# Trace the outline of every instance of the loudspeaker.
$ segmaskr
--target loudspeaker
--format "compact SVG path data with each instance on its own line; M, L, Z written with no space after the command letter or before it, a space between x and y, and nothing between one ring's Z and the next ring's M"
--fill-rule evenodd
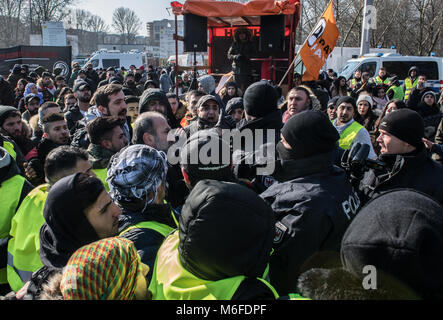
M207 37L208 39L207 30L207 17L200 16L192 14L184 14L184 52L207 52Z
M259 47L261 52L271 53L284 50L284 43L285 21L285 15L268 15L266 16L261 16L260 26L260 30Z

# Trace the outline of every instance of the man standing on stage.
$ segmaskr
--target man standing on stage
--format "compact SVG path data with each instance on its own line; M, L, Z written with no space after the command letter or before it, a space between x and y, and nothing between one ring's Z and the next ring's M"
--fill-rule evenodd
M250 59L256 51L254 43L252 41L252 33L246 27L241 27L236 29L234 33L234 41L230 48L229 48L227 56L229 60L232 60L232 68L234 75L235 81L240 88L244 92L247 87L251 82L250 75L251 72Z

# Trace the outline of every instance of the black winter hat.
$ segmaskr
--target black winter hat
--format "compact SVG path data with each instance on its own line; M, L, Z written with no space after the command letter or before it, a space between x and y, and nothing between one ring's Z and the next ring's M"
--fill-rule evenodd
M252 278L262 277L270 258L275 232L275 218L271 207L251 189L236 183L224 182L212 180L203 180L198 182L187 198L182 210L179 222L179 234L180 242L178 248L180 260L184 268L196 276L206 280L215 281L238 276L244 276Z
M17 112L19 113L18 109L17 109L14 107L10 106L0 105L0 127L2 126L5 121L9 116L12 112Z
M303 158L318 154L329 152L333 150L340 137L337 131L328 118L323 112L316 110L310 110L296 114L288 120L282 128L281 132L286 141L292 148L292 153L298 158Z
M379 129L383 130L393 135L399 139L419 149L421 149L423 146L422 138L424 137L424 123L422 117L416 112L410 109L404 108L390 113L382 119Z
M348 228L343 238L341 248L341 254L343 266L357 276L362 276L362 270L367 264L375 267L377 271L377 281L382 287L384 279L395 278L412 289L423 298L443 298L443 239L443 207L436 201L427 195L411 189L397 189L385 193L367 203L356 216Z
M197 180L210 179L222 181L235 181L231 166L231 162L230 145L220 137L216 131L208 130L200 130L190 136L190 137L180 151L180 164L184 167L188 174L192 184L195 184ZM207 156L207 159L202 159L201 156Z
M244 106L245 112L249 115L259 118L266 116L266 115L275 111L278 109L277 104L278 98L279 98L276 90L269 82L265 81L260 81L254 83L247 88L244 94L243 99Z
M234 97L236 98L232 98L227 102L226 107L226 113L229 114L236 109L244 109L243 100L243 98L241 97Z
M350 96L344 96L340 98L339 98L336 103L336 107L337 109L340 105L341 104L345 102L345 103L349 103L352 104L353 108L354 108L354 112L357 112L357 109L356 100Z

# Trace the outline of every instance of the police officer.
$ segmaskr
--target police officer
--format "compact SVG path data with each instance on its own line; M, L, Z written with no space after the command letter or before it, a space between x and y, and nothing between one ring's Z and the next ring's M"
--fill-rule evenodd
M270 281L280 295L296 292L296 282L298 277L307 266L325 267L321 261L324 257L328 256L327 263L338 263L338 254L343 234L353 218L359 206L359 198L348 180L345 171L333 164L333 152L339 139L339 135L327 117L323 112L311 110L297 114L286 122L281 133L282 140L277 144L277 150L281 160L281 169L274 174L276 182L260 195L272 207L277 221L276 226L276 235L274 239L274 252L271 257L270 264ZM327 251L333 253L324 255Z

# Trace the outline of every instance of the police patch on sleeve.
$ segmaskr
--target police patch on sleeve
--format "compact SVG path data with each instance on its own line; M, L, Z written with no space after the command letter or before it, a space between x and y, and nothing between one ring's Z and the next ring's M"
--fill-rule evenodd
M274 241L273 239L274 244L280 244L287 230L287 227L283 224L281 222L277 222L275 226L275 232Z

